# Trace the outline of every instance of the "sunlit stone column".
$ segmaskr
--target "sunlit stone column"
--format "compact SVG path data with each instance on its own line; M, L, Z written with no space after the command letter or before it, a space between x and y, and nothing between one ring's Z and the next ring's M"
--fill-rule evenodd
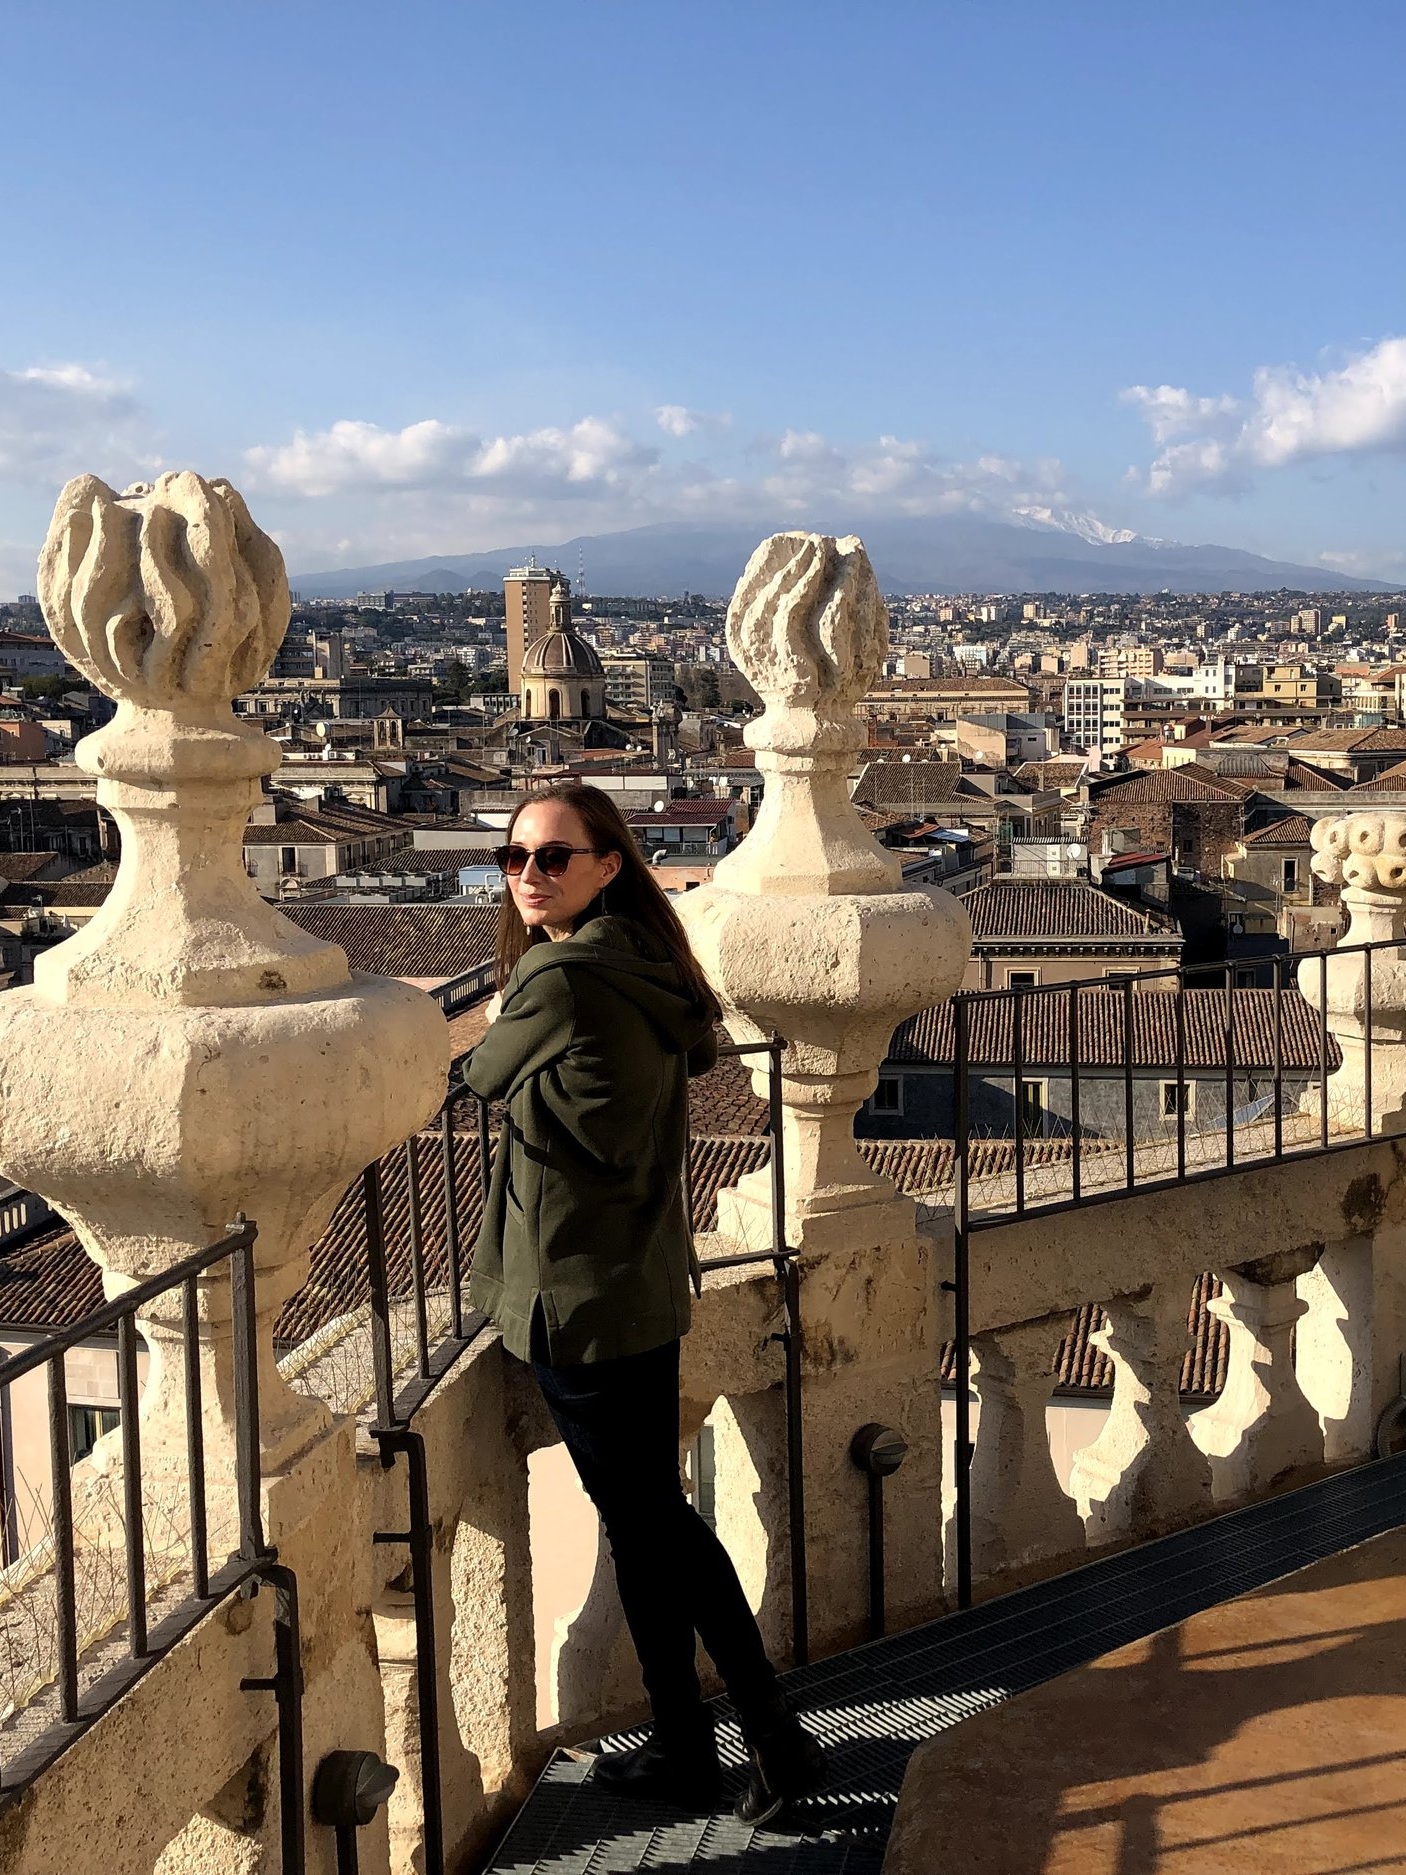
M1326 971L1328 1023L1343 1058L1329 1082L1329 1115L1335 1130L1360 1130L1365 1122L1368 1020L1370 1012L1372 1115L1374 1129L1397 1132L1406 1126L1406 955L1390 947L1367 956L1345 947L1377 942L1399 945L1406 936L1406 811L1388 811L1319 819L1312 828L1313 872L1326 882L1339 884L1349 923L1339 947L1345 954L1329 958ZM1317 960L1306 960L1298 970L1301 992L1316 1009L1320 1006L1324 974ZM1310 1089L1303 1110L1317 1112L1317 1089Z
M1076 1558L1085 1546L1084 1530L1074 1502L1064 1493L1055 1474L1045 1415L1055 1383L1053 1360L1059 1338L1059 1324L1049 1317L973 1336L972 1343L974 1385L980 1407L971 1473L973 1574L979 1577L1036 1565L1056 1557Z
M904 890L900 862L869 837L849 798L845 780L866 735L852 708L877 675L887 641L887 617L865 549L857 539L798 533L775 535L757 548L728 608L728 648L767 706L744 733L766 778L764 801L749 837L717 866L713 883L684 897L678 907L737 1040L784 1037L781 1142L786 1178L785 1236L802 1255L801 1302L810 1591L817 1647L863 1635L867 1610L866 1485L847 1458L851 1436L867 1420L882 1419L904 1433L910 1456L886 1488L889 1619L893 1626L932 1610L937 1592L940 1464L935 1245L918 1234L914 1205L868 1167L853 1142L854 1115L873 1088L893 1030L907 1016L944 999L960 982L971 941L968 920L958 901L942 890ZM719 1194L718 1233L760 1250L773 1244L770 1173L764 1169ZM771 1455L757 1452L750 1475L771 1473ZM765 1059L754 1065L754 1088L766 1093Z
M307 1254L353 1174L430 1117L441 1099L449 1051L444 1017L424 994L400 983L349 972L343 951L299 931L261 898L244 872L241 831L280 755L255 725L235 719L230 701L264 675L290 616L282 558L230 485L184 472L116 494L93 476L80 477L62 490L39 566L39 593L56 645L117 707L113 721L78 745L77 758L122 832L122 862L109 900L83 931L36 961L34 986L0 997L0 1168L69 1217L113 1296L219 1237L238 1211L256 1220L261 1414L265 1469L282 1468L328 1422L324 1408L285 1386L273 1361L271 1322L306 1276ZM176 1295L151 1309L141 1323L153 1357L142 1405L146 1454L184 1463ZM223 1271L202 1283L207 1440L213 1483L228 1475L231 1386L228 1281Z
M1098 1439L1075 1454L1070 1482L1091 1547L1120 1540L1140 1540L1199 1519L1211 1510L1211 1474L1208 1460L1190 1438L1182 1411L1180 1381L1188 1334L1188 1284L1156 1283L1140 1294L1112 1299L1106 1306L1107 1324L1091 1338L1112 1360L1115 1374L1112 1407Z
M1317 1259L1313 1249L1267 1258L1248 1269L1222 1273L1222 1295L1209 1301L1209 1310L1226 1324L1230 1339L1226 1383L1218 1400L1193 1416L1190 1425L1198 1446L1210 1457L1214 1498L1218 1504L1241 1500L1300 1480L1323 1463L1325 1437L1317 1414L1298 1384L1292 1352L1293 1328L1308 1308L1295 1289L1298 1279Z

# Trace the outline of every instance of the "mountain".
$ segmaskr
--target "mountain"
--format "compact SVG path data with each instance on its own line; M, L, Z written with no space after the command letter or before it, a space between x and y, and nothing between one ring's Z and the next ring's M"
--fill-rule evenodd
M876 521L860 529L883 590L896 593L1193 592L1226 591L1390 591L1389 585L1215 545L1189 546L1110 529L1091 515L1035 508L1007 522L970 515ZM290 582L303 597L348 598L365 589L461 591L498 585L506 571L535 553L539 564L558 567L572 579L583 559L588 592L605 595L729 595L757 543L785 522L747 524L663 523L549 545L519 546L465 555L447 555L297 575Z

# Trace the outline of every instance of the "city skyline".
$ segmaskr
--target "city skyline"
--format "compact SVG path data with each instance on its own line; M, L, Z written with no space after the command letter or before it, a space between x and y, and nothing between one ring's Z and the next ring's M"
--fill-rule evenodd
M673 520L866 522L968 511L1223 545L1391 581L1406 577L1406 321L1398 150L1389 97L1364 90L1362 72L1393 69L1406 29L1394 8L1362 3L1327 19L1307 6L1181 9L1174 20L1134 20L1100 4L1054 22L1036 7L889 9L855 29L837 6L617 15L546 4L529 22L503 8L419 8L407 27L362 7L288 15L254 7L232 43L215 20L183 15L178 36L93 14L73 36L37 7L16 14L5 249L19 280L0 349L0 595L32 588L33 558L59 482L85 468L119 483L190 464L248 487L297 571L487 549Z

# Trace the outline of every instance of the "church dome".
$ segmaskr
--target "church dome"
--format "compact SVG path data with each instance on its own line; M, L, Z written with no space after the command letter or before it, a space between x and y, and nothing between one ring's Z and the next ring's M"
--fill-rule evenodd
M541 634L526 650L521 667L523 677L593 679L600 680L604 675L602 663L594 648L571 630L555 629Z

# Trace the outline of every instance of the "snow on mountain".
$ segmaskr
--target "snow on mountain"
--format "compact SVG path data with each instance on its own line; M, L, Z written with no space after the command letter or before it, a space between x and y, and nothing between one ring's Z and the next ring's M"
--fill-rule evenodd
M1095 545L1124 545L1136 542L1147 544L1163 544L1138 535L1134 530L1112 528L1092 513L1067 510L1056 510L1043 506L1025 506L1012 509L1012 516L1024 523L1071 535Z

